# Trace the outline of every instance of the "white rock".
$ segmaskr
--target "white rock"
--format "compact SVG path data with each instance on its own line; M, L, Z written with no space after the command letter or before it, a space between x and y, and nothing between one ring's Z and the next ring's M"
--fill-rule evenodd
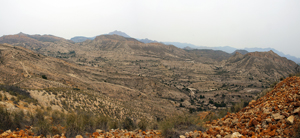
M272 123L272 121L269 117L268 119L267 117L266 122L271 123Z
M96 129L96 132L101 133L104 131L100 129Z
M244 135L242 135L238 132L234 132L231 136L231 138L238 138L242 136Z
M293 115L289 117L288 116L287 121L288 123L293 124L294 122L295 117Z
M180 135L180 138L187 138L183 135Z

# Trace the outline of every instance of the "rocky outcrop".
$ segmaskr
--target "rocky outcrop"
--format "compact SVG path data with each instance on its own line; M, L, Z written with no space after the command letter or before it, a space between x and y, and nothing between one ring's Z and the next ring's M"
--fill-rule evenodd
M223 118L210 122L206 122L206 126L210 128L205 132L198 131L200 137L229 137L227 138L240 137L244 138L247 137L292 137L300 121L299 117L300 113L300 77L290 77L277 84L275 88L264 96L256 101L252 101L249 105L237 113L229 113ZM192 137L193 133L185 136L186 137Z

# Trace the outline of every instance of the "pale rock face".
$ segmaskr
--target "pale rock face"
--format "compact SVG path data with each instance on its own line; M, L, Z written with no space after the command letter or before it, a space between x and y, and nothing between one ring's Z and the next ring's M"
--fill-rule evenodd
M295 117L293 115L289 117L288 116L287 121L288 123L293 124L294 122Z

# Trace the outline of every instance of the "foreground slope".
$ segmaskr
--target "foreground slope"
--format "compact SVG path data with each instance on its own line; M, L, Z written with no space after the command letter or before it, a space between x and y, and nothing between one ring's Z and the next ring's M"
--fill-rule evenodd
M223 118L206 123L206 126L209 127L208 131L204 132L186 133L186 136L193 135L197 135L201 137L224 137L228 138L239 137L292 137L295 133L295 132L299 133L298 128L300 121L300 81L300 77L291 77L284 80L277 84L273 90L269 92L264 96L255 101L250 102L248 106L244 108L240 111L236 113L229 113Z

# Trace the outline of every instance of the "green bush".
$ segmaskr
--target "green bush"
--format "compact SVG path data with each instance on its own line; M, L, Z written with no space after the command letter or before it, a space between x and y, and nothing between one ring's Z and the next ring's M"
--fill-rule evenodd
M130 131L134 129L135 128L135 124L133 123L132 119L131 119L128 117L126 117L123 123L123 128L124 128Z
M274 88L277 84L279 82L275 81L274 83L269 86L272 88Z
M195 114L191 114L187 115L175 115L164 119L163 121L159 122L159 124L158 128L162 131L162 135L167 138L179 137L179 134L183 134L182 133L196 130L200 131L204 131L206 129L200 124L204 123L200 120L199 120L197 115Z
M121 126L119 121L117 120L112 120L108 123L109 129L114 129L121 128L118 126Z
M97 129L106 130L108 130L109 127L108 127L110 120L109 118L104 116L105 115L99 115L95 120Z
M24 117L24 112L22 110L20 111L13 112L11 113L7 111L7 110L0 106L0 129L3 130L10 130L8 129L15 130L17 128L22 128L22 124L25 124Z
M5 130L12 129L14 125L13 122L12 117L11 119L11 115L7 110L0 106L0 123L1 121L0 125L0 129L3 130Z

